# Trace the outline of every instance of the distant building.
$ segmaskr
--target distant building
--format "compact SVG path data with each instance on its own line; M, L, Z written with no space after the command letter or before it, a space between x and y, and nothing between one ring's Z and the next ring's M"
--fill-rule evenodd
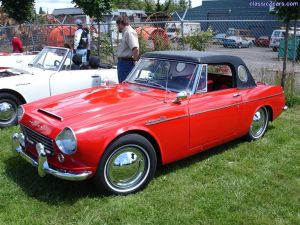
M87 17L84 13L82 9L78 8L64 8L60 9L54 9L53 13L51 14L60 20L60 21L65 23L66 24L72 24L77 19L81 19L84 23L88 22L88 18ZM117 16L124 15L128 16L132 22L139 22L143 20L146 16L146 14L144 10L138 10L120 9L116 9L115 11L114 9L110 15L104 15L103 18L103 23L108 22L117 18Z
M215 31L222 32L222 33L226 32L228 28L232 28L245 29L251 30L254 36L266 35L270 36L273 30L282 26L282 23L278 22L276 16L270 14L270 7L256 7L251 4L252 0L203 0L202 6L196 7L188 10L185 17L185 20L208 20L201 25L202 29L205 30L210 27ZM274 20L274 22L213 22L214 20ZM179 20L178 16L174 13L173 20ZM180 12L179 15L181 18L184 14L184 12ZM209 20L213 20L210 23Z

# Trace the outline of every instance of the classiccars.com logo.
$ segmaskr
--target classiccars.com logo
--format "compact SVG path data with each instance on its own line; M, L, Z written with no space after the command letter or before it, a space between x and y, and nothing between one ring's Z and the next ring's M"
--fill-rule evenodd
M299 3L298 1L290 2L285 2L281 1L283 2L277 1L250 1L249 4L252 7L296 7L300 4Z

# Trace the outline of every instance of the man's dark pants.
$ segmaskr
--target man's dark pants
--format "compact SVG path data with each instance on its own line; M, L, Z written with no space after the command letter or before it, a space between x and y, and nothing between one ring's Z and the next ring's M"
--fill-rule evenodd
M128 60L118 59L117 68L118 73L118 77L119 83L122 83L127 77L131 71L134 67L135 65L133 60Z

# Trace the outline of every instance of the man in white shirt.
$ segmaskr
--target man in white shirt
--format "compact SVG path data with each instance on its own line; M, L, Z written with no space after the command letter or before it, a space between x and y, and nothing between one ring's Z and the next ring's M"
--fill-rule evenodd
M118 64L117 66L119 83L123 82L127 77L135 65L135 62L138 60L139 56L139 44L137 32L129 25L129 20L127 16L119 16L116 22L119 32L122 33L122 40L118 47L117 55L118 59Z
M82 61L83 63L87 62L87 56L89 44L90 40L89 41L89 36L88 32L84 29L83 30L83 25L81 20L79 19L78 18L75 22L78 28L74 36L74 53L82 56Z

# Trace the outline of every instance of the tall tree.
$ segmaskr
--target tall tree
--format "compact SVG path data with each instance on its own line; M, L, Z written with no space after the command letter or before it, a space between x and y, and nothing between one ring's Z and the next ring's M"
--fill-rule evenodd
M82 0L72 0L72 4L73 2L75 5L83 10L85 14L95 19L95 21L99 22L103 20L103 16L106 15L110 14L112 9L111 1L109 0L88 0L90 1Z
M162 6L160 2L160 0L157 0L156 5L156 10L154 11L159 12L163 11L162 10Z
M300 4L293 6L289 4L295 3L295 1L293 0L276 0L280 6L276 6L273 13L277 15L279 19L283 21L285 25L285 36L284 55L283 66L281 82L281 85L284 89L285 85L286 77L287 73L286 69L287 65L288 45L289 36L290 24L291 21L298 20L300 17Z
M34 17L33 10L32 10L34 7L34 0L17 0L11 1L13 0L0 0L0 2L4 11L9 17L14 19L16 22L21 23L28 21L29 21Z
M41 6L39 9L39 13L40 15L45 14L45 10L44 12Z

